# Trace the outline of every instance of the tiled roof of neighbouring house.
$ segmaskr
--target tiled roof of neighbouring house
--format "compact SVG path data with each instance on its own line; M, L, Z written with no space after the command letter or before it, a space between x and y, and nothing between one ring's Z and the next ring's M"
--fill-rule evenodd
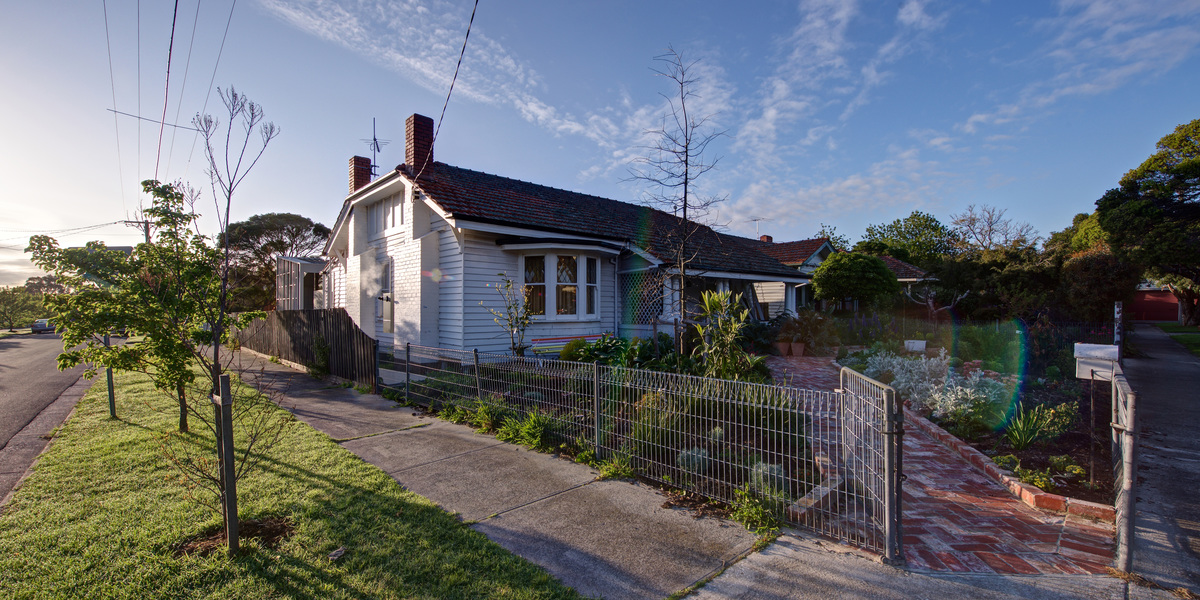
M898 280L923 280L928 278L928 273L921 269L913 265L889 256L878 256L895 275Z
M801 265L810 258L829 240L823 237L812 239L778 243L760 242L759 250L787 265Z
M797 277L798 271L759 251L762 245L759 241L717 232L706 226L693 224L689 227L685 221L668 213L648 207L545 186L434 162L425 168L416 186L456 219L517 226L544 231L575 234L631 242L666 263L673 264L677 241L687 236L688 269L692 271L721 271ZM412 174L402 165L399 170Z

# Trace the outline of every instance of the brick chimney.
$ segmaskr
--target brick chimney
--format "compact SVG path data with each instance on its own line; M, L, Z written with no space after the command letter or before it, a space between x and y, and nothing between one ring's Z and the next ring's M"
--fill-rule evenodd
M349 162L349 193L353 194L356 191L371 182L371 159L359 156L353 156Z
M431 118L417 114L412 114L406 121L406 136L405 163L414 176L424 168L428 169L426 163L434 162L433 151L434 122Z
M769 243L773 243L773 237L769 235L764 234L760 236L760 241L762 242Z

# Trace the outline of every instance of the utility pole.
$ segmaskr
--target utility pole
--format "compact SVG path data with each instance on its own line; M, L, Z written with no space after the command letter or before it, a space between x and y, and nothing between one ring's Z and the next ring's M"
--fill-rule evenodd
M120 222L126 225L138 227L144 231L146 245L151 243L150 234L150 221L148 220L125 220Z

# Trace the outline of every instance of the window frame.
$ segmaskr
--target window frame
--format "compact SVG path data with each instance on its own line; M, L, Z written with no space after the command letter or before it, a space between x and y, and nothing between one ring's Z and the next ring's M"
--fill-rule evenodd
M601 320L602 263L600 257L590 253L573 251L548 251L523 253L519 259L520 286L523 292L530 285L544 287L544 314L530 315L533 321L588 322ZM575 313L558 314L558 295L560 286L575 286ZM560 257L574 258L576 262L575 282L559 282L558 273L558 262ZM527 257L541 257L543 261L542 281L526 283L526 261ZM596 272L596 282L591 284L588 280L588 263L594 261ZM588 293L595 293L595 313L587 313Z

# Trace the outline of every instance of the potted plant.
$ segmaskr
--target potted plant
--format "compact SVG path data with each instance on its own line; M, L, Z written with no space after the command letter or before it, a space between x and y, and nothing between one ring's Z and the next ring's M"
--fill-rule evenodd
M792 320L794 333L792 338L793 352L799 345L799 356L807 348L811 355L826 355L831 352L836 355L839 345L838 337L834 328L833 322L823 314L814 310L801 310Z

